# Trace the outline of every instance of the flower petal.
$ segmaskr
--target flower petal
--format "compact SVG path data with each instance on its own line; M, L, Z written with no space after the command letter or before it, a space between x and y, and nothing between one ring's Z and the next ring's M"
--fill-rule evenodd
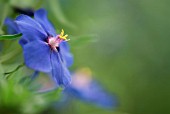
M89 85L87 85L87 88L84 88L78 89L72 86L72 85L68 87L65 91L66 93L78 98L81 100L85 101L86 102L92 103L98 106L108 108L113 108L117 107L118 103L117 97L114 95L107 93L108 92L104 90L101 85L100 85L95 81L93 79Z
M46 34L43 28L42 27L37 21L30 17L26 15L23 14L19 15L16 19L16 21L21 21L21 22L29 24L31 26L36 27L34 28L40 31L44 34Z
M112 108L117 106L118 104L116 96L112 95L108 93L103 89L101 85L95 81L93 80L90 84L88 89L87 89L84 91L82 92L84 92L83 97L87 99L87 101L92 102L99 106L108 108Z
M51 66L50 57L50 53L51 51L49 46L45 43L41 41L34 41L29 43L28 43L23 47L24 53L25 64L29 67L35 70L45 72L50 72L52 68Z
M9 18L6 18L4 22L4 23L7 27L8 34L14 34L19 33L19 30L15 22L13 22L15 21Z
M55 30L53 26L50 22L47 17L47 13L44 9L40 9L38 10L34 13L34 17L36 21L37 20L48 34L48 35L55 36L56 36L56 34Z
M22 47L29 42L26 38L21 37L19 41L19 43Z
M66 62L67 67L70 67L73 63L73 56L70 52L69 46L67 42L62 42L60 45L60 53L63 57L65 62Z
M66 87L69 83L70 85L71 80L71 76L69 71L64 63L62 62L61 57L58 52L52 52L51 54L51 58L52 70L51 74L55 82L60 86Z
M46 34L44 34L40 31L36 29L34 29L36 28L26 23L20 21L16 21L17 24L21 33L23 34L23 37L29 41L41 40L45 40L47 38Z
M17 25L20 31L23 35L23 37L29 41L40 40L45 40L47 38L47 34L46 33L41 26L41 25L34 20L28 16L24 15L21 15L17 17L15 22L16 22Z

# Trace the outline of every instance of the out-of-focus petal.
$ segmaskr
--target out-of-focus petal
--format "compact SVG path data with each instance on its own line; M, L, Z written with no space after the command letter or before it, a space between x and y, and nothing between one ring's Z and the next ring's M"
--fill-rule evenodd
M15 21L9 18L6 18L4 22L4 23L7 27L8 34L14 34L19 33L19 30L15 22L13 22Z
M56 34L55 30L53 26L50 22L47 17L47 13L44 9L41 9L37 10L34 14L35 21L36 19L42 26L47 33L51 36L56 36Z
M75 97L83 101L91 103L101 107L108 108L114 108L118 106L118 101L116 97L107 93L99 84L94 81L90 81L92 82L84 88L78 88L80 89L73 87L75 86L69 86L66 90L65 92L70 95Z
M117 106L118 104L116 97L112 95L112 96L105 91L97 82L94 81L93 80L89 86L89 88L85 91L84 92L83 97L85 98L90 102L94 102L96 105L104 107L113 108Z
M59 53L58 52L54 52L52 53L51 54L51 59L52 69L51 73L52 77L59 86L61 86L66 87L69 83L70 85L71 80L71 76L69 71L66 66L61 59L61 57Z
M60 52L63 57L65 62L66 62L67 67L70 67L73 63L73 56L70 52L69 46L67 42L62 42L60 45Z
M9 18L6 18L4 22L5 25L7 26L8 34L15 34L19 33L19 28L18 28L16 23L14 22L15 21ZM24 38L22 36L19 41L19 43L23 48L23 44L24 45L29 41Z
M41 41L34 41L29 43L25 45L24 45L23 49L24 51L24 55L25 63L29 68L39 71L46 72L50 72L52 68L51 66L50 55L51 51L49 46L47 46L49 45Z

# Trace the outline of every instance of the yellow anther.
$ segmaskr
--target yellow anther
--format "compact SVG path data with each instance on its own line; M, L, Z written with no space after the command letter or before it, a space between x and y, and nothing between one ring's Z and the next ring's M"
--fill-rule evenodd
M64 34L64 30L62 28L61 33L60 35L63 36Z
M70 39L67 39L68 35L66 35L68 34L64 35L64 30L62 28L60 35L59 36L60 38L65 40L68 41Z

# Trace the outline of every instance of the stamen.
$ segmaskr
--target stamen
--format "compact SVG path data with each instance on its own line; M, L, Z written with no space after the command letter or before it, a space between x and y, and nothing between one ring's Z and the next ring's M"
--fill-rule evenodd
M54 50L56 50L56 48L58 48L60 43L64 41L68 41L71 39L67 39L68 35L66 35L68 34L64 35L64 31L62 28L60 35L58 35L55 37L49 37L48 39L48 43L50 47Z
M66 35L68 34L64 35L64 30L62 29L60 34L59 37L59 38L67 41L71 39L67 39L68 35Z

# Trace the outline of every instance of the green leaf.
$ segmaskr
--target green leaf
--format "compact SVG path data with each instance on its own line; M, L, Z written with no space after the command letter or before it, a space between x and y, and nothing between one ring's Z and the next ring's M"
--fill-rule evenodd
M19 34L7 35L2 35L0 36L0 40L9 40L18 38L22 36L22 34L20 32Z

